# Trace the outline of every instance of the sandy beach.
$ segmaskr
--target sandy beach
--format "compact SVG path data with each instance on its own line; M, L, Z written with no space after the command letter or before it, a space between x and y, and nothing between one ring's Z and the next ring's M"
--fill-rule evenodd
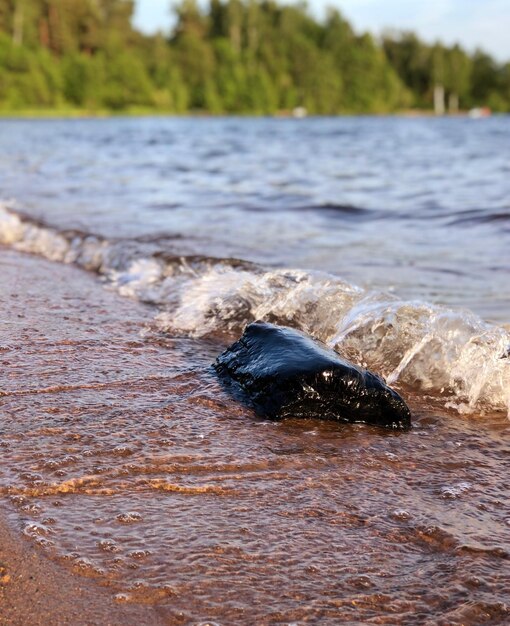
M71 570L50 559L44 550L20 531L18 518L13 516L8 487L4 483L1 489L2 499L0 511L0 624L7 626L65 625L106 625L155 624L166 623L159 618L156 611L140 606L125 607L115 600L113 595L89 578L75 574ZM16 362L8 356L14 347L20 353L38 345L43 346L57 337L65 344L66 337L108 332L107 326L99 329L95 320L81 315L80 303L96 297L95 316L99 307L107 305L111 294L103 293L93 277L71 267L60 267L51 263L41 263L39 259L0 248L0 292L2 296L2 334L0 342L0 356L3 362L2 397L9 386L12 394L37 394L44 374L41 368L39 383L35 372L21 382ZM51 389L41 389L41 393L52 393ZM3 465L0 474L5 477L6 469ZM65 386L65 380L61 379L59 384ZM59 385L58 375L54 382ZM101 359L98 351L96 358ZM5 406L3 397L0 402Z
M508 583L508 522L499 479L509 468L504 440L509 426L505 416L485 417L483 423L449 414L410 395L416 425L410 433L394 434L371 427L291 420L276 425L259 419L227 396L209 372L209 365L220 346L210 342L168 338L151 329L150 309L103 287L96 276L76 268L1 249L0 291L3 295L0 346L3 367L0 496L1 624L196 624L212 621L223 625L303 622L327 624L504 624L510 614L502 595Z
M51 624L55 626L90 626L94 625L115 626L147 624L164 624L155 611L140 606L125 608L116 603L109 594L97 586L94 582L73 574L46 558L43 553L10 528L5 518L4 511L0 511L0 625L5 626L42 626Z

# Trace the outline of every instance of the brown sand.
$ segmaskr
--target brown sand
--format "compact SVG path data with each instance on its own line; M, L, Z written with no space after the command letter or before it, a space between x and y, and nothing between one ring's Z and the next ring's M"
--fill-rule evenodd
M509 623L510 567L508 491L510 423L501 415L464 418L426 400L423 393L410 398L415 415L413 430L403 433L311 420L286 420L277 424L261 420L226 394L208 368L220 346L208 342L139 334L156 312L102 287L95 275L9 251L0 251L0 507L0 556L2 585L2 624L158 624L195 626L212 622L227 626L318 624L322 626L384 624L403 626L498 626Z
M141 606L119 606L110 595L91 581L70 573L65 569L50 561L43 553L28 542L16 536L8 527L0 513L0 626L70 625L74 626L89 625L116 626L148 624L164 624L157 614L157 610Z
M0 512L0 626L71 625L121 625L160 624L165 623L158 615L157 608L134 605L124 606L115 602L113 595L90 579L79 576L49 559L43 551L13 529L7 518L8 509L2 508ZM54 309L53 318L57 327L64 319L74 315L73 324L77 334L90 331L93 320L83 317L80 323L76 308L78 300L91 303L96 311L98 306L106 307L113 294L103 293L95 278L74 268L62 266L0 248L0 292L2 296L2 324L11 328L10 337L12 342L22 339L15 322L21 320L25 329L33 325L34 337L40 339L44 331L35 326L43 311ZM144 308L132 305L139 321L148 318ZM77 299L72 302L59 301L59 296L69 298L72 291ZM125 316L127 308L121 300L120 306ZM105 325L101 332L109 332ZM4 377L2 387L7 383ZM0 414L0 421L6 417ZM5 335L1 338L5 344Z

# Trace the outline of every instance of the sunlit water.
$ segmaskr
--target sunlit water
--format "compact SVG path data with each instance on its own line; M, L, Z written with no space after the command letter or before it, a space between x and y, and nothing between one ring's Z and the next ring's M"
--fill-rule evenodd
M36 257L1 250L0 399L0 494L13 524L52 558L110 588L118 602L155 604L168 624L274 624L505 624L508 620L510 510L508 506L510 372L508 354L510 146L509 121L362 119L336 120L103 120L0 123L0 242ZM224 392L209 366L217 353L256 317L297 326L387 377L408 400L416 418L411 432L396 434L365 426L290 420L276 424L259 419Z

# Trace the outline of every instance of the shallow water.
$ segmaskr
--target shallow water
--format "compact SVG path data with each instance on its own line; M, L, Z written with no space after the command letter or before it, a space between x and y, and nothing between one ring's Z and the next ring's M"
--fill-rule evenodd
M1 197L16 197L16 203L0 209L0 242L33 255L0 249L0 450L0 498L14 527L56 561L108 588L119 603L147 603L170 624L429 624L453 625L504 624L510 620L510 513L508 505L510 375L509 370L507 221L509 182L504 169L509 150L507 117L479 123L463 120L115 120L53 122L0 122ZM411 404L415 427L406 434L364 426L292 420L276 423L261 420L226 394L209 367L218 352L256 316L300 327L387 377ZM416 260L424 253L434 260L428 271ZM371 187L368 171L388 183ZM452 224L477 206L470 222ZM452 310L443 305L468 306L475 312ZM224 260L232 253L245 261ZM461 163L448 166L454 153Z
M76 270L2 252L2 316L9 308L11 324L2 326L0 340L3 369L0 492L15 526L57 561L111 589L118 602L155 604L170 624L196 624L209 620L222 624L280 623L501 624L510 616L505 594L510 582L506 475L509 470L508 440L510 425L505 416L458 418L406 390L416 418L414 430L400 434L371 427L304 421L266 422L232 400L219 385L208 366L221 345L211 341L168 338L160 334L139 338L151 311L100 288L94 279ZM18 292L14 278L31 275L29 295Z

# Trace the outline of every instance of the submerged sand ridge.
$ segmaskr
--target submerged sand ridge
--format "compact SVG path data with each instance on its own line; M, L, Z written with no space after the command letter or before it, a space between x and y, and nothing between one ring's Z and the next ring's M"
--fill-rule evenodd
M479 419L454 416L427 405L423 398L410 400L418 421L410 433L385 433L372 427L293 420L276 423L260 420L225 394L209 367L220 346L203 340L175 339L143 332L154 311L102 288L96 278L77 269L3 250L1 254L0 396L0 496L9 525L22 541L53 561L72 580L83 580L106 593L128 615L144 606L151 620L172 624L198 624L209 620L222 624L318 623L323 624L504 624L510 617L506 593L510 583L507 493L509 422L500 414Z

